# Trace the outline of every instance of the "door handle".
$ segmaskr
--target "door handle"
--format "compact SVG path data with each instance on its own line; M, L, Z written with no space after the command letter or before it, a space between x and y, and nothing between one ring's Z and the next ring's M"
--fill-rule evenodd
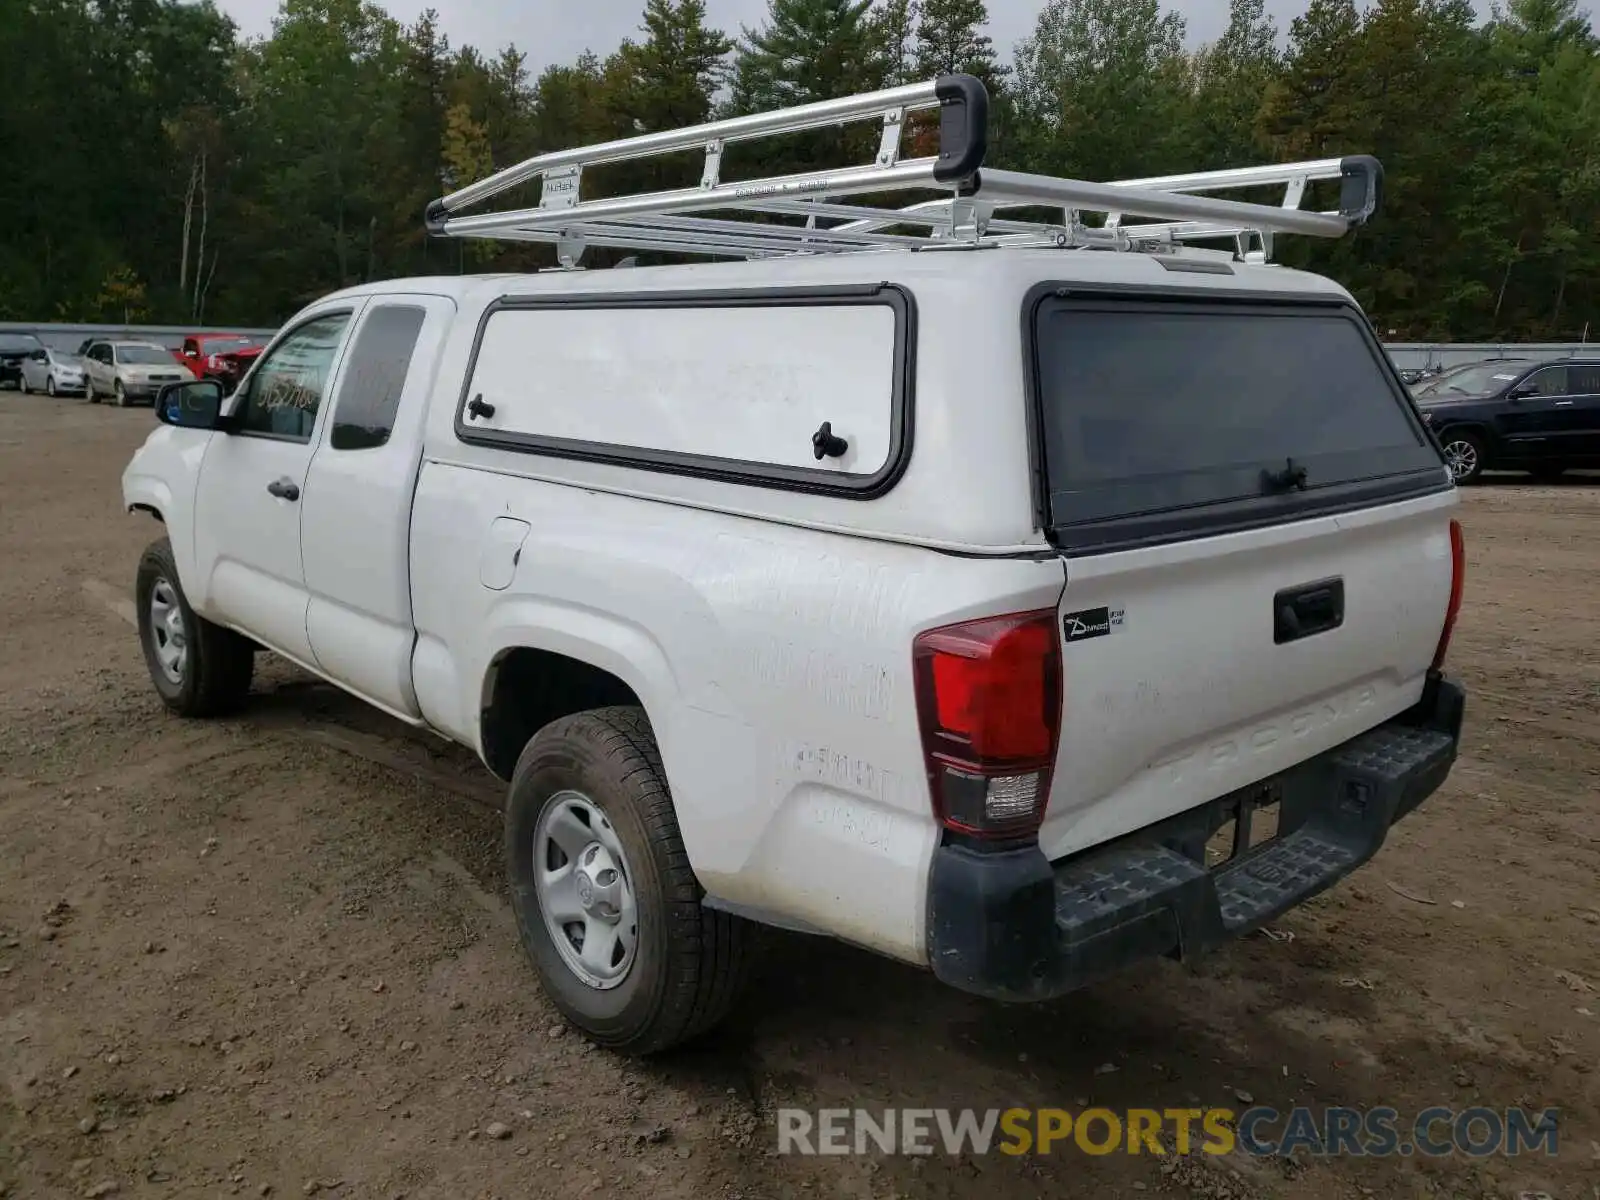
M273 496L292 502L297 501L300 495L300 489L293 481L285 477L269 483L266 490Z
M1279 645L1335 629L1342 625L1345 611L1345 592L1342 577L1279 591L1274 598L1274 643Z

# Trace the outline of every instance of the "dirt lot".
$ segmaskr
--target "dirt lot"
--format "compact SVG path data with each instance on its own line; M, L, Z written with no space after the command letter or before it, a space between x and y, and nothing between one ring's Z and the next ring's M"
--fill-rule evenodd
M159 527L118 510L118 475L152 416L6 392L0 408L0 1193L15 1197L291 1195L447 1197L648 1196L656 1198L1130 1196L1258 1198L1550 1196L1600 1200L1600 608L1600 479L1542 488L1512 479L1470 490L1464 501L1471 573L1452 665L1472 689L1465 752L1447 789L1397 830L1378 859L1344 886L1192 970L1162 962L1047 1007L1002 1009L953 993L918 972L804 937L773 936L739 1015L710 1045L644 1065L616 1060L562 1031L522 959L501 892L495 791L471 757L409 733L276 662L263 669L246 719L205 725L170 718L155 699L128 620L135 559ZM778 1158L773 1111L782 1106L1242 1106L1275 1105L1561 1106L1559 1157L1167 1162L1148 1156Z

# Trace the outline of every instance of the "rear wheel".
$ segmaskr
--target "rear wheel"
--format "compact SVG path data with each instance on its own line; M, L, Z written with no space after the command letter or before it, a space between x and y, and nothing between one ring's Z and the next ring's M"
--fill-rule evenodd
M720 1022L734 1001L744 976L750 928L745 921L703 906L703 893L688 862L652 731L641 709L616 706L573 715L548 724L524 747L510 784L505 819L505 850L513 904L523 945L547 995L563 1015L597 1044L632 1054L649 1054L689 1040Z
M166 706L185 717L219 716L238 708L247 695L253 672L254 652L252 644L237 633L205 620L193 612L181 588L169 540L162 538L148 547L139 565L136 580L136 606L140 639L152 681Z
M1477 434L1464 430L1451 430L1441 436L1440 440L1452 477L1458 485L1475 481L1481 474L1485 465L1485 448L1482 438Z

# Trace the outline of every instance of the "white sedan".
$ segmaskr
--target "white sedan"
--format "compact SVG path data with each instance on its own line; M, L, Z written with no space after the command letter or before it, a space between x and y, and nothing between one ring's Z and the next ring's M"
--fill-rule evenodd
M80 393L85 390L86 380L82 363L78 357L45 347L34 352L20 364L21 388L23 392L42 391L51 396Z

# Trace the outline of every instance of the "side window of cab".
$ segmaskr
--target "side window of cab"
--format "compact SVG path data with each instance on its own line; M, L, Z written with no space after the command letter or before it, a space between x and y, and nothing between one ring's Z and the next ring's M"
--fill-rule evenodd
M263 357L250 376L235 411L238 433L298 441L309 441L327 389L330 372L352 314L348 310L314 316L289 333Z

